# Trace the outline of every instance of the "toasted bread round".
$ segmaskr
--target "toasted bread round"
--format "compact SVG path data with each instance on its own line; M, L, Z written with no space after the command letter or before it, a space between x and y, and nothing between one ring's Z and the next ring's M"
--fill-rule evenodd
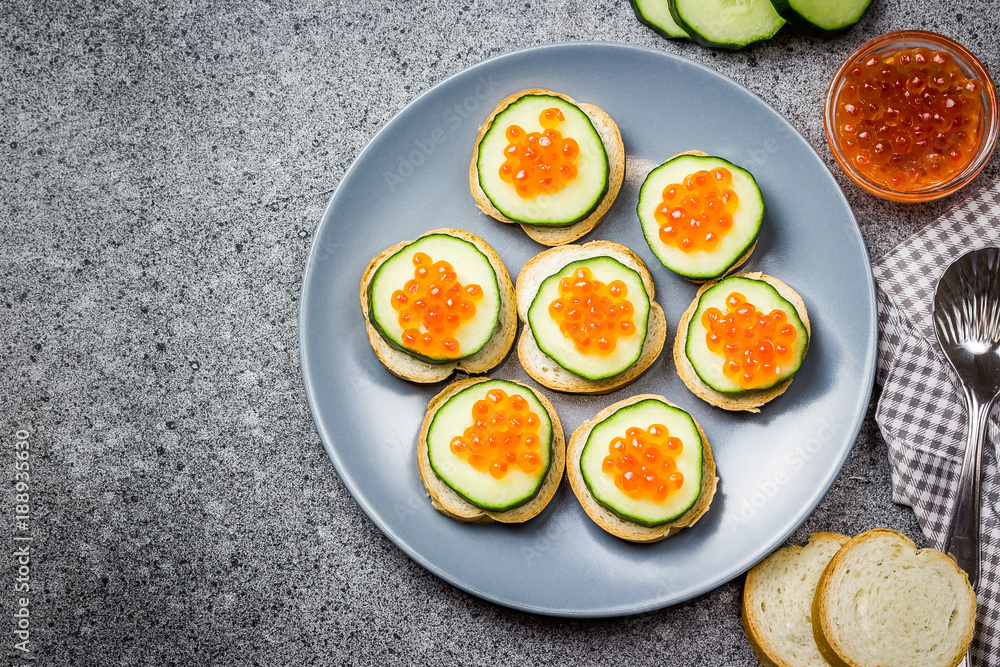
M371 261L363 273L360 286L360 297L361 309L365 319L368 340L379 361L391 372L402 379L420 383L430 383L442 381L458 370L473 374L483 373L498 365L507 355L516 337L517 319L514 288L509 275L500 257L488 243L477 235L459 229L443 228L430 231L423 235L446 234L472 243L487 257L496 274L500 297L500 310L496 330L488 342L475 354L455 361L441 364L431 364L409 355L389 345L370 321L369 316L368 291L370 282L379 266L391 256L414 241L404 241L382 252Z
M522 505L503 512L490 511L471 504L452 489L437 476L430 464L428 449L427 434L435 415L451 396L470 386L491 381L487 378L470 378L452 383L430 401L427 412L421 428L418 446L418 463L420 478L435 508L450 518L463 523L521 523L538 515L552 499L562 478L565 467L566 448L563 431L555 408L545 396L522 384L507 380L522 387L533 394L545 408L552 424L552 435L550 467L538 492L533 499Z
M711 388L699 377L685 353L689 325L691 318L697 309L702 294L724 278L720 278L701 286L689 308L684 312L678 325L673 351L674 362L679 376L686 386L696 395L712 405L730 411L743 411L758 413L760 407L785 392L793 380L794 376L770 388L757 391L752 390L735 394L722 393ZM733 274L725 277L737 276L764 281L776 289L781 296L792 304L805 327L811 343L812 333L805 304L800 296L790 287L776 278L758 272Z
M626 247L610 241L595 241L582 245L564 245L544 251L526 263L518 276L516 290L517 314L524 324L518 346L519 359L526 372L534 379L547 388L568 393L593 394L604 394L627 385L634 381L650 367L662 351L666 335L666 320L662 309L655 301L655 286L651 275L642 260L632 251ZM600 380L589 380L566 370L539 348L528 323L528 311L542 282L571 262L598 256L609 256L637 272L640 276L650 301L646 338L638 360L623 372Z
M966 574L945 553L932 549L917 549L914 542L895 530L875 529L860 534L848 541L835 555L822 574L813 601L812 621L815 640L820 652L833 667L873 667L877 665L897 665L909 667L955 667L963 660L973 639L976 615L976 596Z
M746 635L757 658L766 667L827 667L828 663L819 652L814 639L812 621L812 603L820 576L834 555L849 538L840 534L818 532L812 534L804 547L792 546L777 550L750 570L747 575L742 602L742 622Z
M640 394L615 403L602 410L590 420L583 423L572 435L566 451L566 470L572 489L588 516L604 530L624 540L640 543L657 542L677 533L683 528L694 525L708 510L717 488L716 467L709 442L700 424L692 417L703 444L701 492L694 504L689 510L672 522L654 527L644 526L624 519L602 506L593 496L583 477L580 462L584 447L593 428L622 408L649 399L661 401L673 407L678 407L661 396L653 394Z
M625 169L625 151L619 128L607 113L594 105L578 103L568 96L544 89L528 89L514 94L502 100L480 128L475 144L469 173L470 189L479 209L496 220L507 223L520 224L523 230L534 240L543 245L556 246L572 242L587 234L599 223L615 200L623 182ZM479 145L497 115L520 98L529 95L547 95L561 98L576 106L588 116L598 133L607 155L609 168L607 190L597 207L589 216L571 225L563 227L524 224L503 215L484 193L480 185L478 167Z

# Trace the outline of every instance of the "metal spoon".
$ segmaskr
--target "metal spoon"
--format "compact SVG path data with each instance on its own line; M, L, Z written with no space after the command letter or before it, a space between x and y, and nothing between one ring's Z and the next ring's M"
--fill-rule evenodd
M945 550L967 574L973 589L977 589L980 578L980 492L981 460L988 419L994 403L1000 393L1000 248L986 248L967 253L951 264L942 275L935 290L933 308L933 323L937 339L946 357L956 372L965 402L968 419L967 441L956 498L945 543ZM967 655L963 666L971 661Z

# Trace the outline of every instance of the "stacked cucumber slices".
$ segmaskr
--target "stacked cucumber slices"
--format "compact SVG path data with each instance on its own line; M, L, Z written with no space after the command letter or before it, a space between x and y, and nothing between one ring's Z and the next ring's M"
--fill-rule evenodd
M691 37L688 33L676 23L670 11L668 0L629 0L639 21L645 24L665 37L674 39Z
M446 234L429 234L399 249L378 267L368 285L368 300L370 321L390 346L420 360L434 364L446 363L469 357L481 350L493 336L498 324L501 302L500 290L496 272L485 254L471 242ZM414 257L418 252L426 254L435 261L447 260L462 285L476 284L482 289L482 298L476 306L475 317L461 326L455 336L459 346L459 355L444 356L440 353L425 353L403 343L404 327L400 324L398 314L392 305L392 295L414 277Z
M588 115L577 106L560 97L551 95L529 94L519 98L497 114L478 145L477 169L479 186L496 210L511 221L538 226L561 227L569 226L585 218L595 211L608 191L609 179L609 161L600 135ZM559 109L565 119L556 128L562 135L573 139L579 147L576 177L558 192L538 194L529 198L522 198L511 183L502 179L499 172L506 159L505 151L508 146L507 128L517 125L527 134L545 132L539 121L540 113L549 108Z
M871 4L871 0L630 0L639 20L667 38L689 38L707 47L736 49L774 36L786 21L796 27L813 33L834 34L849 28L858 22Z
M669 160L649 173L640 190L637 211L645 238L652 251L666 268L695 281L709 280L720 276L749 258L758 237L764 214L764 205L761 193L751 173L721 158L694 154L681 154ZM717 247L710 251L706 250L685 251L676 245L668 245L660 239L660 224L656 217L656 211L663 201L662 196L664 189L673 184L681 184L688 176L700 171L710 171L719 168L727 169L732 176L731 188L738 198L738 207L732 217L732 226L721 238ZM680 227L686 229L687 220L678 220Z
M873 0L770 0L777 12L792 25L815 32L828 33L838 33L858 23Z

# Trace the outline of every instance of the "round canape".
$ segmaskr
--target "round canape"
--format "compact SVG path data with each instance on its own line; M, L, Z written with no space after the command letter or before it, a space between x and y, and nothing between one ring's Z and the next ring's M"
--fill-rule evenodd
M459 229L439 229L427 233L415 241L402 242L382 252L370 262L361 279L360 299L369 341L380 362L396 376L415 382L428 383L444 380L456 369L471 373L482 373L499 364L510 350L516 335L516 311L513 286L502 260L492 247L478 236Z
M519 224L530 237L541 244L555 246L574 241L590 231L599 223L616 198L624 178L625 153L619 129L610 116L596 106L579 103L566 95L542 89L530 89L509 96L498 105L480 129L470 167L470 188L477 205L486 214L502 222Z
M678 374L691 391L710 404L731 411L759 412L759 407L785 392L802 363L809 346L811 331L805 304L794 290L776 278L759 273L735 274L703 286L679 323L673 353Z
M691 415L657 395L646 394L631 397L607 407L575 430L567 449L567 473L574 492L586 512L601 528L618 537L632 542L654 542L662 540L695 523L708 511L718 483L714 459L705 433Z
M703 282L724 275L747 261L755 248L764 214L764 202L755 180L749 172L721 158L709 156L698 150L677 155L651 171L640 189L637 211L645 238L654 254L666 268L695 282Z
M530 260L519 274L516 288L519 318L525 323L518 346L518 355L522 365L531 377L547 388L571 393L600 394L625 386L639 377L653 364L663 347L666 329L663 311L654 301L655 289L651 275L640 258L628 248L614 242L596 241L582 246L570 245L550 249Z
M543 395L522 384L504 380L466 379L451 384L431 400L419 435L418 460L420 477L435 508L450 518L460 522L487 523L491 522L516 523L524 522L540 513L553 497L562 477L565 466L565 443L562 428L554 407Z

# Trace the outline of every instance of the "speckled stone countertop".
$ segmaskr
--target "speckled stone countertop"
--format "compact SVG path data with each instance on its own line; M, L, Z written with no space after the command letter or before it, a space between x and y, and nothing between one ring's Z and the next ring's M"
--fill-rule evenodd
M592 621L536 617L490 604L447 585L407 558L366 517L340 482L312 427L298 368L297 309L302 272L313 229L339 180L374 132L423 90L484 58L525 46L561 40L607 40L648 46L702 62L748 87L793 122L829 165L852 205L872 257L878 257L965 195L918 207L879 201L846 182L825 144L820 112L827 83L840 60L869 37L895 29L923 28L945 33L972 49L995 75L1000 71L1000 41L990 0L942 3L878 0L858 27L828 40L783 31L776 39L740 52L720 52L662 39L636 21L627 2L376 2L192 3L5 3L0 22L0 224L2 231L0 326L4 554L30 547L26 576L16 555L2 557L3 655L15 659L17 597L29 596L30 655L37 664L448 664L590 664L755 665L737 616L743 578L673 608L626 618ZM834 487L791 540L801 543L814 529L852 532L887 525L921 540L912 512L892 503L887 456L870 411L861 434ZM29 520L16 525L15 446L19 437L30 444ZM998 176L995 157L972 188ZM14 589L22 575L30 592Z

